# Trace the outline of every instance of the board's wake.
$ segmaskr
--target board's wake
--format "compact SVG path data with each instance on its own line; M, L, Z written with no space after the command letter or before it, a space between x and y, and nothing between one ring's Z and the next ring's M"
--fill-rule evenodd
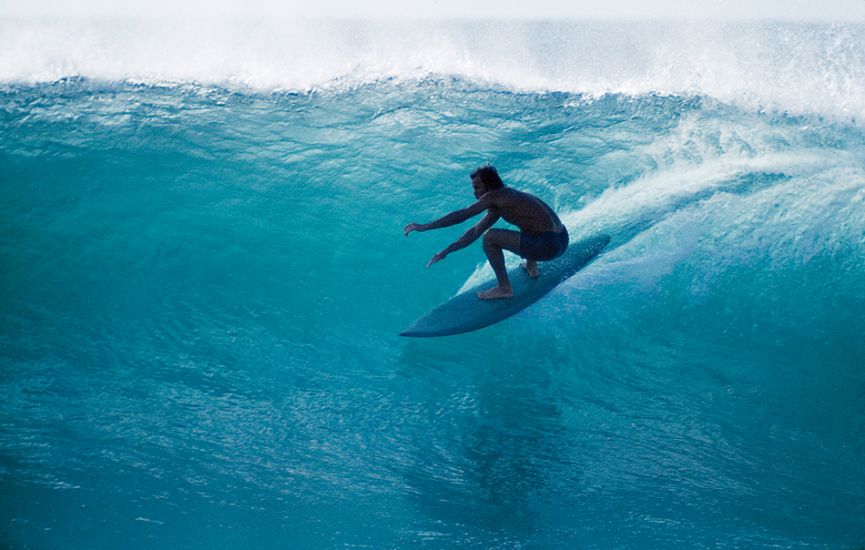
M610 242L610 235L601 234L578 241L570 245L563 255L554 260L542 263L540 277L534 278L529 277L522 268L515 268L509 271L509 276L514 295L510 299L482 300L477 297L477 291L495 284L488 281L455 296L416 321L399 335L410 337L429 337L453 335L476 330L498 322L520 311L537 301L558 285L572 276L596 257Z

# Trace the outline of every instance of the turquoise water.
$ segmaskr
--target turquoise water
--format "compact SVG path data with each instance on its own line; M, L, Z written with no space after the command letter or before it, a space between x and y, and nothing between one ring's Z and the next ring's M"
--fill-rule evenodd
M493 547L644 548L857 548L865 544L865 339L865 132L861 127L860 58L846 46L862 39L862 28L782 29L830 55L819 71L802 64L803 89L825 91L801 100L780 80L776 87L745 78L724 92L706 82L707 70L728 74L724 56L707 60L689 82L622 79L628 57L639 47L623 48L621 63L587 78L584 92L564 81L528 89L511 84L504 58L492 59L488 76L467 70L488 54L470 49L451 70L419 61L410 57L405 71L387 68L297 87L198 77L158 79L162 66L104 64L91 71L63 58L67 78L23 77L6 62L0 109L0 543L11 548ZM527 311L483 331L443 339L405 340L396 335L427 310L490 275L478 243L425 270L426 260L464 231L463 226L403 237L402 227L466 205L472 198L468 172L493 161L507 183L543 197L559 212L574 239L609 232L613 242L600 258ZM537 51L584 37L569 26L555 26ZM362 49L321 60L327 66L375 50L379 42L370 38ZM59 53L51 50L27 58L31 68L51 68ZM536 77L557 72L521 59ZM624 39L615 25L594 36Z

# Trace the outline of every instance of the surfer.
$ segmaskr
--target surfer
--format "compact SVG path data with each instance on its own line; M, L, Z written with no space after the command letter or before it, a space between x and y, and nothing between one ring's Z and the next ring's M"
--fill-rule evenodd
M523 266L531 277L538 277L537 262L550 260L559 256L566 250L569 240L567 230L553 210L538 197L505 186L494 167L486 164L470 174L471 183L477 202L467 207L450 213L434 221L424 224L413 222L404 227L404 233L407 237L412 231L424 231L455 225L486 211L484 217L457 240L431 258L426 268L443 259L449 254L467 246L483 234L483 248L497 279L497 286L488 290L478 292L479 298L487 300L513 297L513 293L506 269L503 250L508 250L526 259ZM500 217L519 228L519 231L500 229L490 229Z

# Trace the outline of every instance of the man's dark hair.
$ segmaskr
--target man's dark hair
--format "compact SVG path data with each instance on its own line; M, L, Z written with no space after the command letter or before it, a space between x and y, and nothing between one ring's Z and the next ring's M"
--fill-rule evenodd
M471 180L478 176L490 191L491 190L502 188L504 185L495 168L492 165L489 164L476 168L470 175Z

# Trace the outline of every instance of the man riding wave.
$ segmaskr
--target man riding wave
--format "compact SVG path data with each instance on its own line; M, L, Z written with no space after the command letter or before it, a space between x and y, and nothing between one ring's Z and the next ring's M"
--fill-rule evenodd
M427 267L445 258L448 254L468 246L483 234L483 247L497 280L497 286L488 290L478 292L479 298L486 300L508 298L514 296L505 265L503 250L508 250L526 259L524 266L530 277L538 277L537 262L550 260L559 256L567 249L569 238L567 230L553 210L540 199L530 194L505 186L494 167L488 164L473 171L470 176L476 202L468 207L455 211L426 224L413 222L404 227L404 233L407 237L412 231L424 231L455 225L486 211L484 217L453 243L433 256L427 263ZM516 226L520 230L490 229L500 218Z

